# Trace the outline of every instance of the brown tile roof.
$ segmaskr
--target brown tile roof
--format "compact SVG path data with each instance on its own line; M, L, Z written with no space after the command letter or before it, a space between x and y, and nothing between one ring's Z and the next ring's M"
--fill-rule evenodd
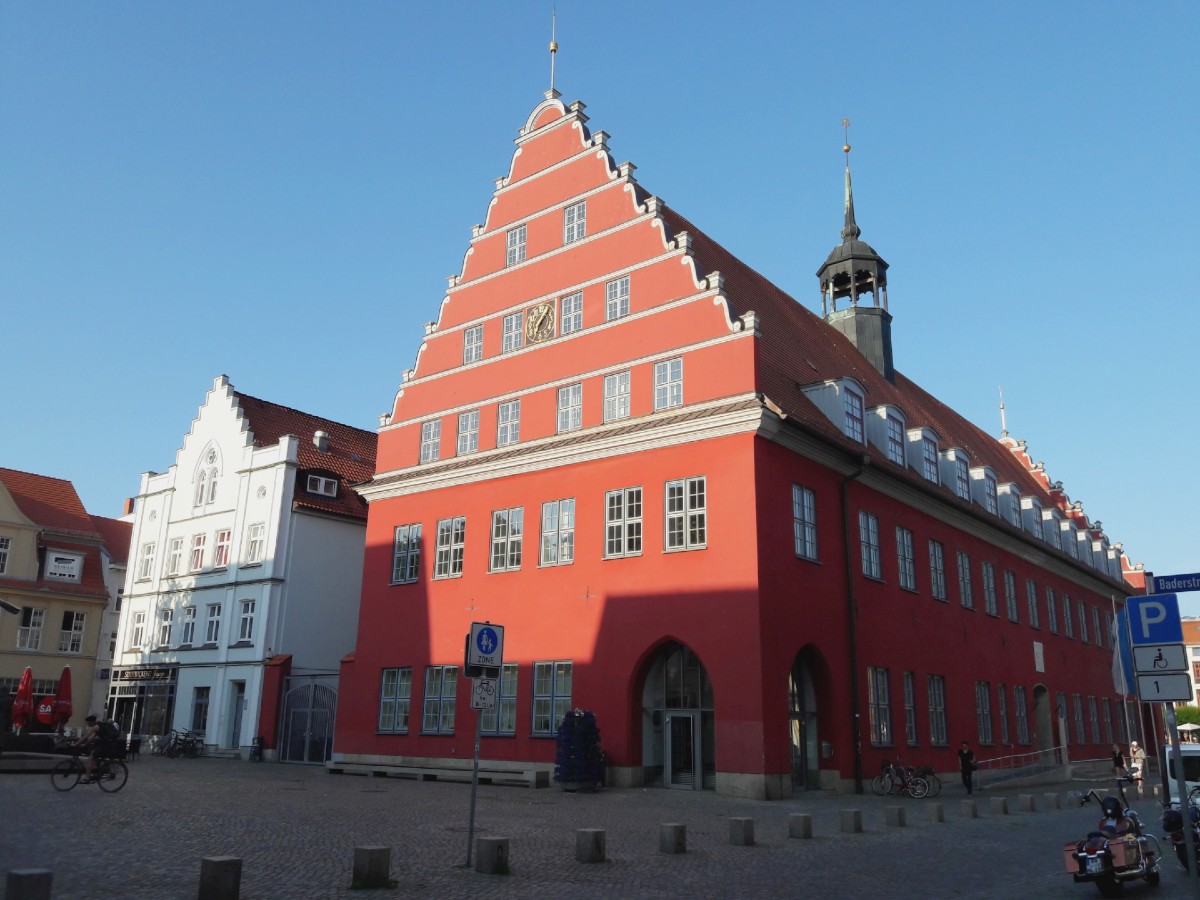
M60 479L0 467L0 478L23 514L40 527L54 531L84 535L97 535L96 531L71 482Z
M132 533L132 523L106 517L92 515L90 517L94 528L104 539L105 546L114 562L124 565L127 563Z

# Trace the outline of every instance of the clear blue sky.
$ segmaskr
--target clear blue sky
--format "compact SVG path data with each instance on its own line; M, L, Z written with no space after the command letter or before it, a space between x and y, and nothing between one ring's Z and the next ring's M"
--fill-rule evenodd
M888 260L897 368L992 433L998 433L997 387L1003 384L1009 429L1128 554L1160 575L1200 571L1197 394L1197 101L1200 4L1177 3L595 3L558 0L557 86L568 101L581 98L618 159L635 162L641 183L811 308L819 308L815 271L839 237L842 195L841 117L850 116L857 214L865 238ZM0 394L0 465L71 479L90 512L116 516L143 471L167 468L214 376L225 372L241 392L373 429L415 353L490 199L494 178L507 172L517 130L549 84L550 3L210 2L0 3L0 318L6 387Z

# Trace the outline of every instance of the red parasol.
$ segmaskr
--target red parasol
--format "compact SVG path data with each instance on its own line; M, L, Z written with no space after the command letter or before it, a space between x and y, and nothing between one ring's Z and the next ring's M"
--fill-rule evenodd
M73 711L72 702L72 687L70 666L66 665L62 672L55 700L55 723L65 725L71 717Z
M11 720L12 724L19 727L29 725L33 711L33 676L31 668L26 666L13 701Z

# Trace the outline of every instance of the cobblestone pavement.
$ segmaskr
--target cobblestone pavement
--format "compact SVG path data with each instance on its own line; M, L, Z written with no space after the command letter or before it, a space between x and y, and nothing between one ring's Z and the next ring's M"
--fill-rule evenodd
M980 818L963 815L961 786L948 784L935 801L808 793L785 803L744 801L712 794L648 789L606 790L591 794L482 785L479 789L475 834L510 838L510 875L486 876L466 867L470 785L328 774L322 768L236 761L145 758L130 764L130 783L115 796L83 784L67 794L54 792L46 775L0 775L0 869L47 868L54 872L54 900L195 898L202 856L243 857L243 900L381 896L455 898L619 898L851 897L1089 898L1099 896L1092 885L1076 885L1063 873L1061 846L1086 834L1098 816L1094 807L1017 813L1017 789L1005 794L976 792ZM354 846L390 846L395 890L376 892L350 891ZM1191 897L1185 875L1172 858L1164 861L1161 887L1139 884L1125 892L1128 897ZM608 862L591 865L575 862L576 828L606 828ZM687 827L687 855L659 854L658 824L681 822ZM754 818L756 846L734 846L729 843L729 817ZM788 839L788 814L811 813L814 838ZM845 809L862 809L864 834L840 834L840 812ZM905 807L907 827L885 825L885 807ZM1029 789L1042 805L1042 793L1092 787L1082 782ZM992 814L991 796L1008 796L1010 815ZM1147 822L1157 822L1154 800L1135 802ZM945 822L930 821L932 804L943 803Z

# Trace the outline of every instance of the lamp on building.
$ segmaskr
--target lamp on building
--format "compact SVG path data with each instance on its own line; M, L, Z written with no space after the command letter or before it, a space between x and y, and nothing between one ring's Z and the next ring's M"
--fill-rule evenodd
M0 598L0 610L14 614L18 614L21 612L20 608Z

